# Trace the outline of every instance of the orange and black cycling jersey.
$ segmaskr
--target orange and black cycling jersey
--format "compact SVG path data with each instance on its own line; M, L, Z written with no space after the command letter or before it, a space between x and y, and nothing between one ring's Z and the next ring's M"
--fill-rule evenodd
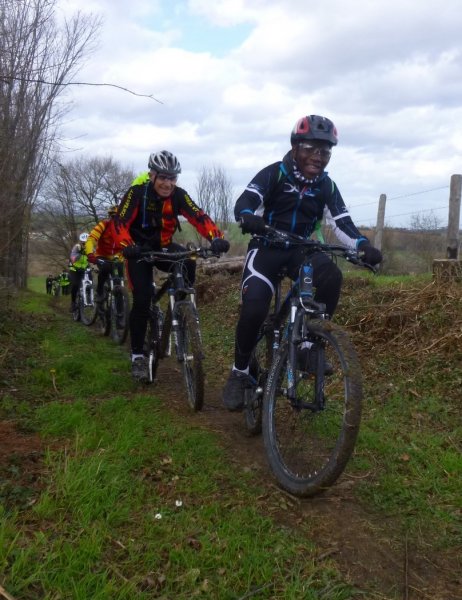
M97 256L107 258L112 258L121 252L121 248L114 238L113 233L113 228L110 226L112 219L107 219L105 220L101 220L92 230L85 245L85 250L87 255L93 253Z
M152 181L130 187L119 206L118 214L114 219L114 236L118 245L124 246L133 243L156 250L167 246L172 242L172 238L179 225L177 215L185 217L197 230L203 237L210 241L216 238L224 238L223 234L208 215L198 206L194 202L183 188L176 187L169 198L161 198L156 194Z

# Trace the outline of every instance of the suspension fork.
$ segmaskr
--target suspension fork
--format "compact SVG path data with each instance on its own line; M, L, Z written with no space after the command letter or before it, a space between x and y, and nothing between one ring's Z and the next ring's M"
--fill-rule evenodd
M311 264L306 258L300 266L298 279L292 287L292 293L290 299L290 315L287 335L288 345L287 380L288 380L287 397L292 403L296 404L296 371L297 349L302 341L302 334L303 320L306 312L304 303L310 303L314 297L313 278L313 269Z

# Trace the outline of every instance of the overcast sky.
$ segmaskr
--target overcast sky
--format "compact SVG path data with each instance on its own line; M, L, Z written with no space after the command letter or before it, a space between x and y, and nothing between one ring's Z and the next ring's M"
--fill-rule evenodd
M433 215L447 225L450 176L462 173L462 6L459 0L323 0L79 0L58 0L60 14L69 16L79 10L103 16L99 45L74 80L115 84L155 98L138 97L112 87L71 86L65 97L73 102L63 130L68 160L76 156L109 156L138 172L146 169L149 153L166 148L176 154L184 167L179 183L195 198L197 176L202 166L222 166L235 186L236 198L257 171L282 157L289 148L290 132L296 120L306 114L320 114L332 118L339 132L339 145L335 148L328 169L358 225L375 224L379 195L387 194L386 224L393 226L408 225L411 214Z

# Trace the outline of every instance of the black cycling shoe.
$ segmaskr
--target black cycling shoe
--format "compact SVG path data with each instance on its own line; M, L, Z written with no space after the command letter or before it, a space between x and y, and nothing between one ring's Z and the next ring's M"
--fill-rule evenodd
M138 357L132 360L131 367L131 372L132 376L135 381L144 382L149 382L148 371L148 362L146 357L142 356L143 357Z
M240 411L243 409L245 400L245 389L254 386L257 382L250 376L240 371L232 370L224 387L222 397L225 407L230 411Z

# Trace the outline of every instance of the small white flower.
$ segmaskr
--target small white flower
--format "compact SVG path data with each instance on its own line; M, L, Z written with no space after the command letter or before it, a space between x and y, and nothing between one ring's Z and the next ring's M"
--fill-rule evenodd
M184 503L180 500L176 500L175 502L175 506L177 507L181 507L183 504Z
M162 517L161 513L157 513L154 518L158 520L162 519Z

